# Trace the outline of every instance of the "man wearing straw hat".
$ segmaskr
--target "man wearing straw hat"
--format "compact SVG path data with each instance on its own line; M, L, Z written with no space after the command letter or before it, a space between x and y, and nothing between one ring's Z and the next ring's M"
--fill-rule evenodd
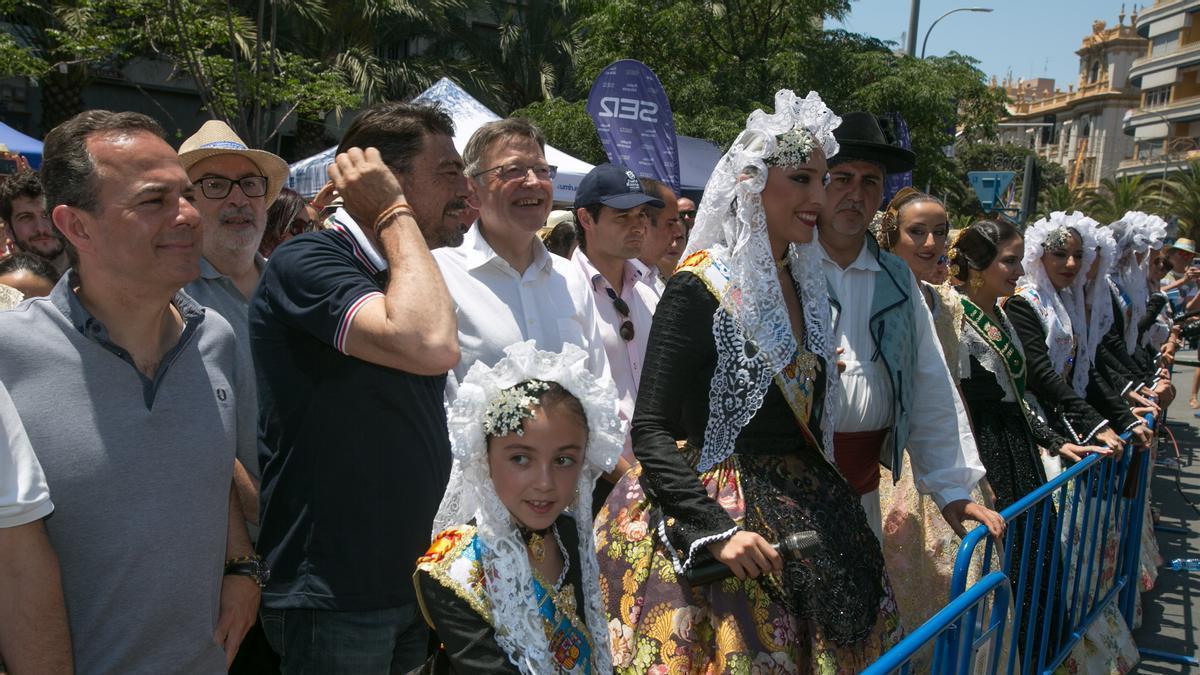
M258 252L266 223L266 212L287 180L289 166L280 157L268 152L249 148L224 121L210 120L180 145L179 152L180 161L194 185L194 206L200 214L203 236L200 276L185 287L185 291L200 304L217 312L231 324L236 338L238 358L252 365L248 319L248 301L259 280L265 260ZM253 540L257 541L259 488L261 475L257 454L257 387L252 377L243 388L246 393L238 398L238 415L255 423L239 426L238 455L234 477L249 532ZM266 642L258 622L243 643L232 672L253 672L272 665L277 661Z
M258 251L266 223L266 210L278 195L288 176L288 165L279 157L266 151L250 149L223 120L209 120L179 147L179 158L195 188L195 207L200 214L203 231L203 255L200 261L200 277L184 288L197 302L220 313L233 327L237 339L239 356L252 363L247 315L249 298L257 284L265 261ZM259 468L257 458L256 429L250 429L251 437L239 441L239 462L247 473L237 475L243 509L251 525L257 525ZM245 413L257 420L257 399L254 389L244 401L249 406Z

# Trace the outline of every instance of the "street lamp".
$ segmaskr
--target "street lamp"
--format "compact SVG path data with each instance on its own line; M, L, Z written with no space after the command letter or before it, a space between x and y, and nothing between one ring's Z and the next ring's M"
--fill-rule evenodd
M929 35L933 28L943 19L948 16L957 12L978 12L989 13L993 11L993 8L975 7L968 8L959 8L948 11L936 19L927 30L922 44L921 59L925 59L925 52Z

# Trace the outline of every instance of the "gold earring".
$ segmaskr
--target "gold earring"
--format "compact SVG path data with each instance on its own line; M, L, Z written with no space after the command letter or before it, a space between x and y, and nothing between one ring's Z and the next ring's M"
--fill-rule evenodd
M971 291L976 292L981 288L984 282L982 278L982 275L973 271L969 273L969 284Z

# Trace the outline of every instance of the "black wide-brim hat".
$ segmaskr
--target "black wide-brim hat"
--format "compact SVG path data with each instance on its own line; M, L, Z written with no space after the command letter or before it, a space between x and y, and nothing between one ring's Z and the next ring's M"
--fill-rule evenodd
M913 152L888 142L876 117L870 113L858 111L843 114L841 125L834 130L834 135L840 146L839 152L832 159L834 163L858 159L874 162L882 165L888 174L898 174L914 169L916 157Z

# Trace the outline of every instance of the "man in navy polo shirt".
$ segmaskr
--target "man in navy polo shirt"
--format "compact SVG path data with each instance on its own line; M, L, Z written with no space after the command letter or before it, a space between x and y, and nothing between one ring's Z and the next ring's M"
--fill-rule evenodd
M258 546L273 568L263 596L262 623L273 648L281 655L283 672L350 673L406 672L424 661L428 636L411 584L415 562L429 544L431 524L448 479L451 459L443 401L446 373L460 360L453 303L429 249L461 243L467 186L450 119L437 108L387 102L364 111L347 130L329 173L344 200L331 229L297 236L275 250L251 300L249 313L251 344L258 377L260 410L261 524Z

